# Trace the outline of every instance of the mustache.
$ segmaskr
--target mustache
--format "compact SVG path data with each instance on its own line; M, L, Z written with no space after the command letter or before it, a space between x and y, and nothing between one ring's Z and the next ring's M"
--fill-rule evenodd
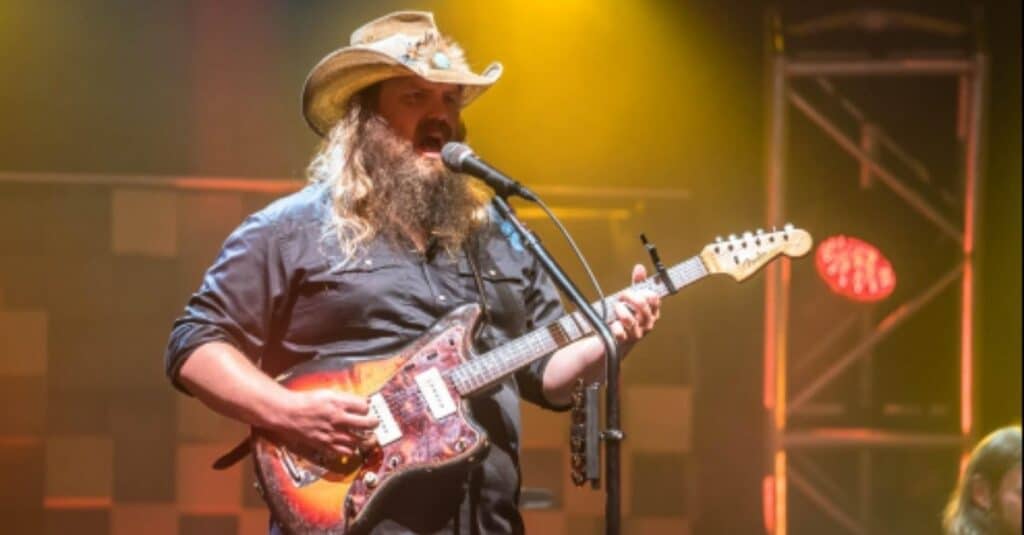
M446 142L453 139L455 131L449 123L443 120L437 119L425 119L418 124L415 133L415 139L422 139L429 135L436 134L440 134Z

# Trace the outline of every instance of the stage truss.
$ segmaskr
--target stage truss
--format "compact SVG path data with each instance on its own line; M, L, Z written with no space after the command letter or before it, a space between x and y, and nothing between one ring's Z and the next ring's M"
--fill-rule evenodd
M960 248L959 260L921 292L875 323L868 315L835 325L807 355L789 354L791 280L790 263L786 259L768 266L766 277L764 328L764 398L766 441L766 474L763 481L765 531L774 535L789 534L788 495L791 489L806 498L839 528L835 531L860 535L872 532L870 456L880 448L916 449L943 448L965 452L976 438L974 362L976 202L981 177L982 135L985 122L988 60L983 47L910 56L809 59L808 51L789 49L789 37L813 35L828 38L836 32L853 28L865 32L892 31L934 36L965 36L980 44L977 28L981 13L976 11L973 25L911 13L880 10L845 11L798 22L784 21L774 9L766 16L766 222L772 226L786 221L788 114L801 114L859 164L861 185L880 184L905 203L906 212L923 218ZM789 428L789 419L856 365L869 365L873 348L890 336L909 318L931 304L940 292L959 283L959 429L943 433L870 428ZM962 153L962 189L954 194L963 209L963 220L953 220L915 190L913 181L901 176L877 157L882 150L913 174L927 173L922 165L836 89L833 79L853 77L869 80L920 75L953 78L958 83L957 136ZM834 499L836 485L811 463L799 462L804 453L825 448L844 448L858 452L860 474L856 491L842 500ZM812 80L859 129L851 133L792 86L797 79ZM787 367L794 356L827 363L824 371L803 384L787 384ZM840 355L831 350L833 340L856 329L857 343Z

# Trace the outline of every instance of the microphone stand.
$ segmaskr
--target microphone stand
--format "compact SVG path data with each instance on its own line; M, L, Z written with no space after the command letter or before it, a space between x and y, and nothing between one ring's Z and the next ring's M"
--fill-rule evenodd
M614 338L608 327L533 233L527 229L515 215L506 199L508 192L497 192L491 203L502 217L511 223L529 250L536 258L560 290L575 304L599 336L605 348L606 359L606 430L601 435L606 444L606 535L618 535L620 531L621 484L620 469L621 443L625 434L619 429L620 421L619 367L620 362Z

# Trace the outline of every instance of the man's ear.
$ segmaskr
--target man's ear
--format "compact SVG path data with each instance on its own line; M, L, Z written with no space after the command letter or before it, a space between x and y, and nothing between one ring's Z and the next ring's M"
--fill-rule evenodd
M976 474L971 478L970 487L972 501L980 508L987 511L991 509L992 503L991 489L987 483L981 476Z

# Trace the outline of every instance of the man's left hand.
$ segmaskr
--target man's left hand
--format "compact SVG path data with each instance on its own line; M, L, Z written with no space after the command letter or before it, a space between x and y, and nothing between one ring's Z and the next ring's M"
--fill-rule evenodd
M611 330L619 344L627 351L634 343L642 338L653 329L660 316L660 297L651 290L628 289L619 294L619 299L614 306L617 317L616 321L612 323ZM632 282L636 284L647 279L647 272L643 265L637 263L632 270Z

